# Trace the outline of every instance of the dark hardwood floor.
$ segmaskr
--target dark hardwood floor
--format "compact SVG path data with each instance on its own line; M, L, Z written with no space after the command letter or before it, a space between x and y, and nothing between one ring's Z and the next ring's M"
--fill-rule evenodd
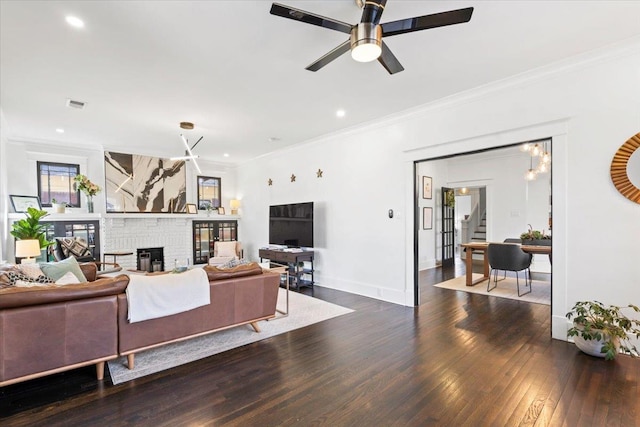
M357 310L352 313L268 339L177 368L117 386L92 381L92 370L77 370L63 377L53 376L36 385L25 383L0 389L5 412L18 412L0 419L1 426L286 426L290 425L311 426L505 426L510 425L555 426L640 426L640 361L623 356L610 363L582 354L574 345L550 339L550 307L453 291L429 286L424 289L424 304L415 309L317 287L316 297ZM46 401L37 391L48 385L48 393L69 392ZM24 406L14 411L13 399Z

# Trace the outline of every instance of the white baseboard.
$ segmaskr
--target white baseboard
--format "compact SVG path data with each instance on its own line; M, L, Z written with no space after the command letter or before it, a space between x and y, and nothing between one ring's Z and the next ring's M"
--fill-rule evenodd
M418 267L419 271L430 269L436 267L436 259L427 259L425 260L421 260Z
M367 283L343 280L338 278L322 277L321 282L316 281L316 285L323 287L347 292L384 301L405 306L406 297L405 292L397 290L377 287Z
M567 331L570 327L570 324L566 317L563 316L553 315L551 319L552 337L553 338L558 340L567 341Z

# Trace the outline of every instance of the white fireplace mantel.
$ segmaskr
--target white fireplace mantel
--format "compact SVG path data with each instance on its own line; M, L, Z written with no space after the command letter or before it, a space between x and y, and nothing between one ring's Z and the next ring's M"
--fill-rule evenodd
M205 214L173 214L151 213L105 213L68 212L63 214L57 213L51 213L42 219L44 221L63 221L86 220L99 220L103 218L124 219L186 219L207 220L214 221L237 220L241 219L239 215L212 215L208 216ZM11 213L7 216L12 220L18 220L26 217L26 213Z

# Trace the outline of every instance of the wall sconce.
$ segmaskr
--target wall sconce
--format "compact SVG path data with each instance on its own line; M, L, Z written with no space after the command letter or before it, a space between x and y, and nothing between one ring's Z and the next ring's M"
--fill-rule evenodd
M238 213L238 209L240 206L240 200L235 199L231 199L233 200L230 200L231 214L233 215L237 215Z
M16 240L16 251L15 256L18 258L23 258L20 262L24 264L35 263L35 258L31 257L38 257L41 253L40 244L39 240L35 239L27 239L23 240Z

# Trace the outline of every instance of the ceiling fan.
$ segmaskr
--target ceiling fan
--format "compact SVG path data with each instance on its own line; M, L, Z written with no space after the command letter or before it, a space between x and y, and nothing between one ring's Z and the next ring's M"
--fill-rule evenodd
M270 14L350 34L350 39L341 44L305 68L310 71L316 71L325 66L349 50L354 60L361 62L369 62L377 59L391 75L405 70L381 38L417 31L468 22L471 18L473 11L473 7L393 21L380 24L380 20L386 4L387 0L356 0L357 4L362 7L363 11L360 23L353 25L329 18L276 3L272 4Z
M188 141L184 135L180 133L180 136L185 147L185 153L183 156L179 156L171 157L170 160L181 160L188 161L193 160L195 166L198 171L198 173L202 173L196 160L200 155L194 155L192 151L196 146L203 138L202 135L190 148ZM180 125L181 128L190 130L194 128L193 123L187 122L181 122Z

